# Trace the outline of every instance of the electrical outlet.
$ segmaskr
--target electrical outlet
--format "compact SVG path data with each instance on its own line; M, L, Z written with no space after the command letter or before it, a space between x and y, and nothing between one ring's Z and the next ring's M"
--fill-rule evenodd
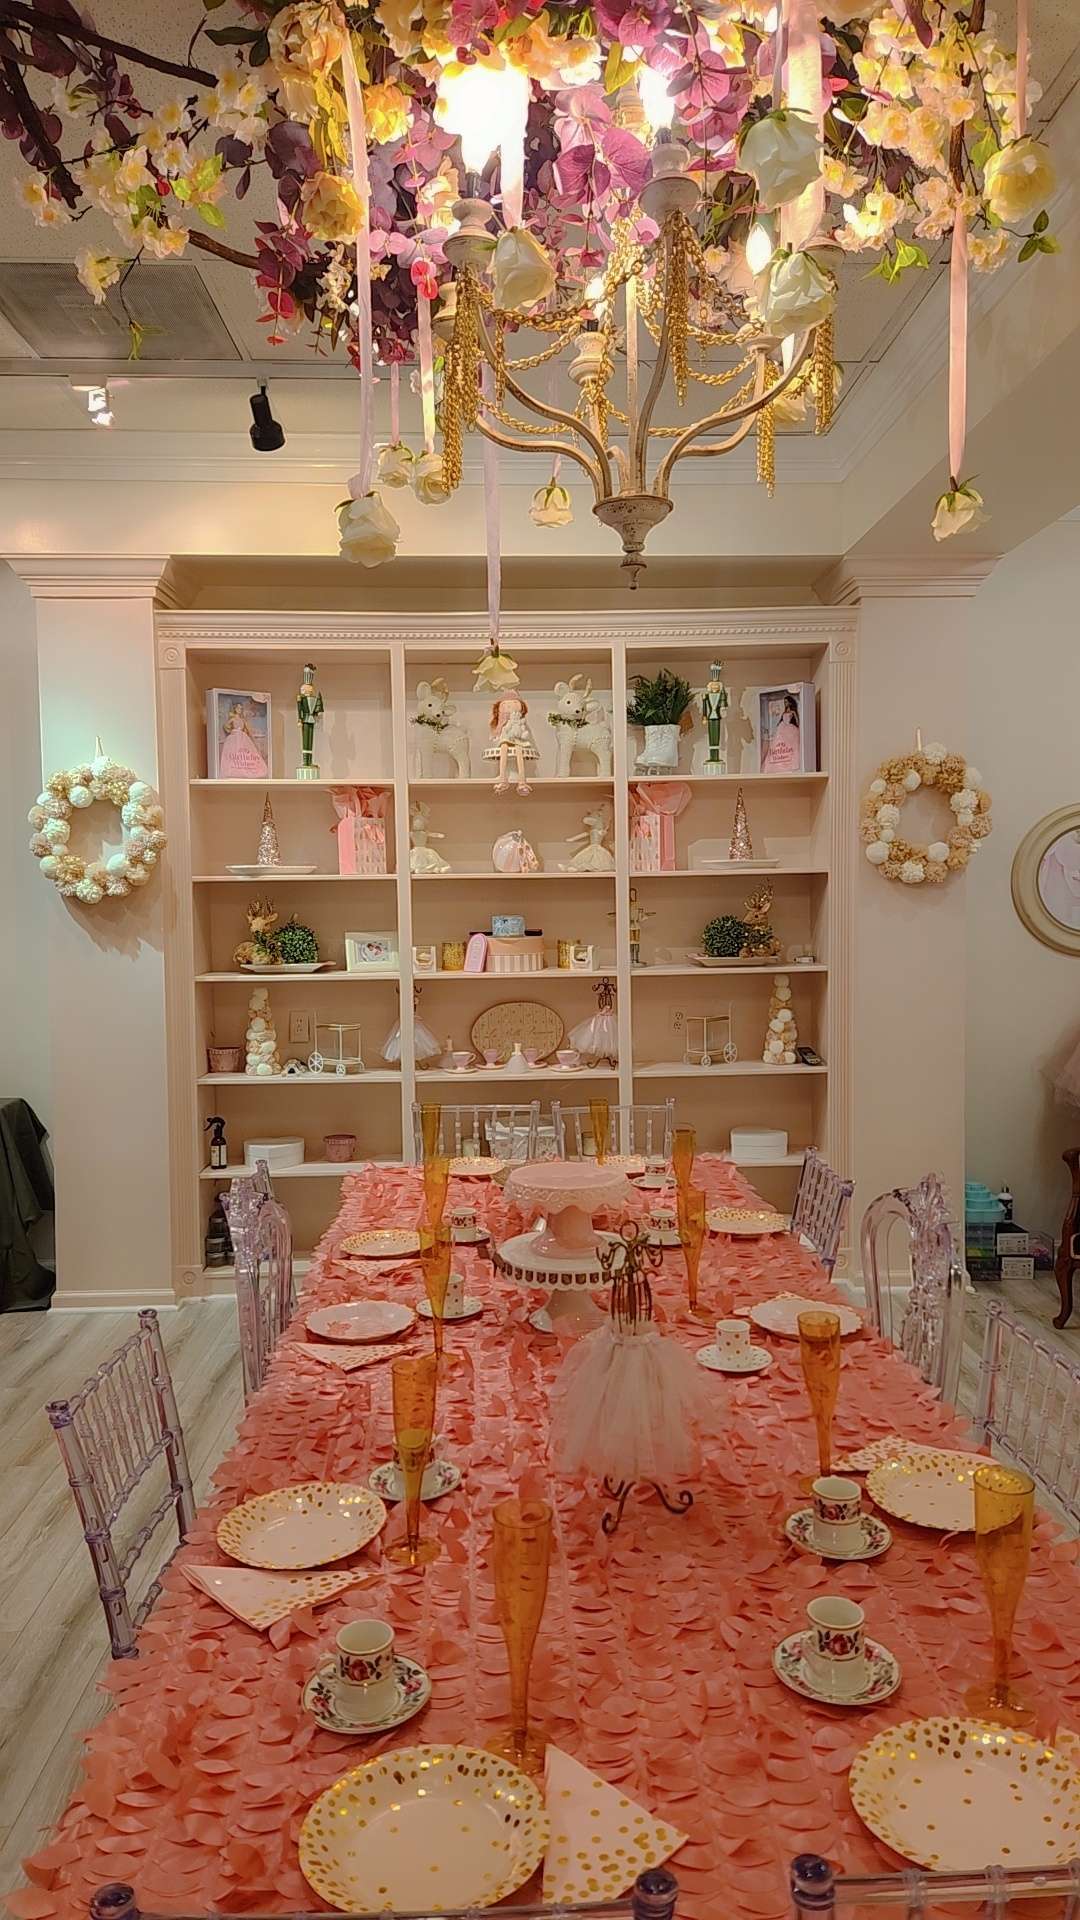
M310 1047L314 1045L314 1037L311 1014L307 1011L292 1011L289 1017L289 1044Z
M675 1036L683 1035L685 1023L685 1014L682 1008L671 1008L671 1033Z

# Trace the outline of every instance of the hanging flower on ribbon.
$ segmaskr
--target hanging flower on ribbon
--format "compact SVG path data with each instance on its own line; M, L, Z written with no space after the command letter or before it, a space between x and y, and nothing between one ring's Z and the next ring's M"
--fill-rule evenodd
M573 519L573 506L569 490L554 475L549 482L534 491L530 508L530 520L537 526L558 528L570 524Z
M400 440L392 440L389 444L379 449L376 462L376 477L381 484L395 489L409 486L412 482L414 468L416 463L414 454L410 447Z
M934 538L939 543L965 530L973 530L986 523L989 517L984 510L984 498L969 479L940 494L931 526Z
M382 564L395 556L401 529L376 491L343 502L338 509L341 556L369 568Z
M412 484L417 498L423 505L442 504L450 497L444 476L442 455L434 451L426 451L413 463Z
M759 206L769 212L797 197L821 178L822 144L820 131L810 118L799 113L780 108L766 114L748 129L739 146L740 165L755 179Z
M517 227L500 234L494 251L492 270L493 290L496 304L503 309L512 310L535 306L553 291L556 280L555 270L545 248L523 228Z
M1004 225L1015 224L1042 210L1056 188L1056 173L1049 151L1043 143L1029 137L1024 137L992 153L985 163L983 189L988 211Z
M476 690L497 692L515 687L520 683L516 661L509 655L503 652L497 642L493 641L481 656L474 669L474 682Z
M765 293L761 303L761 317L766 327L781 338L815 327L831 317L835 306L836 288L832 276L823 270L809 252L778 252L769 269Z

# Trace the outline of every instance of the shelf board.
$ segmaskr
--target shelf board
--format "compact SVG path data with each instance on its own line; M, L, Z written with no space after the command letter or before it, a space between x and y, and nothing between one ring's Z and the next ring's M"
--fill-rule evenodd
M501 973L490 971L475 973L460 970L437 970L433 972L423 972L414 968L414 980L419 986L431 981L466 982L504 986L510 982L517 984L538 979L562 980L612 978L618 972L614 958L609 966L590 969L570 969L555 967L546 967L525 972Z
M560 870L547 870L519 873L499 873L493 870L480 869L469 871L455 870L445 873L412 874L412 879L416 882L480 881L500 885L504 882L590 882L612 883L616 877L614 868L609 872L564 872Z
M289 1167L275 1167L270 1170L272 1183L276 1184L278 1180L297 1178L343 1178L347 1173L360 1171L364 1165L373 1163L371 1157L367 1155L349 1162L308 1161ZM200 1180L222 1182L252 1173L252 1169L242 1164L231 1164L222 1169L201 1168ZM375 1159L374 1164L398 1165L398 1161L390 1159Z
M397 873L359 875L343 875L339 873L320 872L304 875L280 874L276 880L272 879L273 869L269 869L266 878L266 883L281 887L317 883L346 884L384 883L396 881ZM226 874L201 874L192 876L192 884L229 884L249 887L264 885L263 876L251 876L245 877Z
M677 772L663 776L647 776L630 770L628 778L635 782L653 777L677 780L696 789L747 787L789 789L811 788L826 785L830 775L824 771L811 771L773 775L758 773L730 773L716 776Z
M310 1085L360 1086L374 1082L400 1084L400 1070L369 1069L361 1073L352 1072L341 1076L331 1073L307 1073L300 1075L283 1074L264 1076L241 1073L209 1073L198 1076L197 1084L204 1086L241 1085L266 1089L273 1086L303 1087Z
M829 970L825 963L801 964L786 962L779 957L759 966L739 965L724 965L709 967L688 963L634 966L631 971L631 979L682 977L704 979L719 977L754 977L758 975L768 977L777 972L785 972L793 976L812 975L826 975Z
M254 984L260 980L278 985L301 984L306 988L312 985L350 982L354 983L396 981L400 979L400 970L386 971L366 970L351 973L342 967L305 975L288 975L269 972L261 973L242 971L211 971L194 975L197 984L239 983Z
M819 864L807 865L784 863L769 868L739 863L729 866L714 868L676 869L656 872L632 872L629 876L630 882L635 885L642 881L694 879L712 880L734 878L764 882L776 877L828 876L829 866Z
M526 1073L510 1075L504 1067L469 1069L463 1072L440 1069L417 1069L416 1082L453 1084L498 1081L523 1084L539 1080L567 1082L598 1078L616 1080L618 1076L616 1070L608 1068L599 1069L583 1068L571 1070L537 1066Z
M800 1168L803 1164L806 1150L797 1150L782 1156L744 1160L735 1155L729 1154L732 1163L742 1168Z
M326 791L333 788L362 786L391 791L395 785L394 779L358 773L302 781L287 777L267 777L259 779L192 777L188 783L193 789L204 790L224 789L233 791L248 790L257 792L261 789L308 791Z
M418 777L409 780L410 789L451 792L457 790L494 793L494 778L482 776L472 776L467 778L454 778ZM533 790L556 790L568 787L576 790L599 789L612 790L614 783L613 776L572 776L539 776L530 778L528 783Z
M818 1066L792 1065L767 1065L762 1060L730 1063L721 1062L708 1067L683 1063L655 1063L633 1066L634 1079L652 1078L716 1076L745 1077L762 1075L775 1076L825 1076L828 1072L827 1065Z

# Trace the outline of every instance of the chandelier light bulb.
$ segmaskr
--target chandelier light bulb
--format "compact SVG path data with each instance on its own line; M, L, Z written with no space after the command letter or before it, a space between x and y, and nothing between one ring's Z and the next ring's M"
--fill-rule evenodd
M530 88L529 78L522 69L510 66L495 68L477 62L451 74L444 72L438 82L439 120L446 130L459 138L465 167L468 173L479 173L496 148L524 138Z
M776 4L769 8L763 22L764 31L769 34L775 34L779 24L779 8Z
M675 112L675 103L669 91L667 76L643 64L638 70L636 78L639 94L646 119L654 132L671 127Z
M768 266L775 249L775 237L772 223L767 217L759 215L754 219L748 234L745 248L747 265L752 274L761 274Z

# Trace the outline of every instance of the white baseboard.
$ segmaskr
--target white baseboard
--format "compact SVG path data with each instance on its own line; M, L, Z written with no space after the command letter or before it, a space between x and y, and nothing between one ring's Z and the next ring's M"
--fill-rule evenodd
M137 1293L122 1290L89 1292L61 1291L54 1295L49 1311L54 1312L98 1312L137 1311L142 1308L151 1308L159 1312L173 1311L184 1305L219 1299L233 1298L233 1288L231 1280L227 1291L201 1296L195 1301L178 1302L171 1291L154 1290Z

